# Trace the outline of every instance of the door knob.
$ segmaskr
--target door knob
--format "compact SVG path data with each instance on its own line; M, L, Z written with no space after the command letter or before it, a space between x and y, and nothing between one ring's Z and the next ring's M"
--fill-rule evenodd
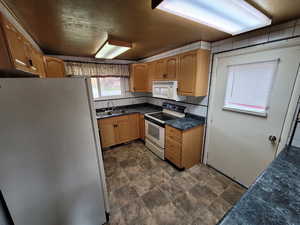
M274 144L274 142L275 144L277 139L276 136L270 135L268 139L269 139L270 142Z

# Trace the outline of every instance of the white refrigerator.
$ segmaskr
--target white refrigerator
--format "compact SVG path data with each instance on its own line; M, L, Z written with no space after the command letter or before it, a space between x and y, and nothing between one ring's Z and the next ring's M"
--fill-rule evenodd
M95 112L92 97L90 80L82 78L49 78L45 79L33 78L9 78L0 80L0 203L0 222L9 224L22 225L100 225L106 222L106 214L109 210L101 149ZM3 218L4 213L7 218Z

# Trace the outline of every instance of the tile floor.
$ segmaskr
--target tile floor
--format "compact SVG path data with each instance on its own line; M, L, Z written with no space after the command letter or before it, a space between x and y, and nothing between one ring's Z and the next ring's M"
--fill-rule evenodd
M154 155L146 148L142 142L138 141L132 143L113 148L104 152L104 163L107 181L111 211L110 222L111 225L215 225L223 216L242 195L245 189L230 180L213 169L200 164L184 171L179 171L169 164L161 160Z

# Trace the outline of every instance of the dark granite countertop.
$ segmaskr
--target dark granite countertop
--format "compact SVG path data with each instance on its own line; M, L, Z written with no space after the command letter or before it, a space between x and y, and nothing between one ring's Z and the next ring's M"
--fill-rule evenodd
M196 116L191 114L186 114L186 117L172 120L166 121L166 125L168 125L180 130L187 130L200 125L204 125L206 120L205 121L205 117Z
M145 103L143 104L138 104L125 106L117 107L118 110L124 110L124 112L119 113L111 115L97 115L96 118L98 119L102 119L119 116L137 113L143 114L160 111L162 110L162 107L153 105L151 104ZM175 128L182 130L187 130L200 125L204 125L205 123L205 117L202 117L186 113L186 117L182 118L174 119L175 120L166 121L166 125L169 125ZM100 112L104 110L102 110L97 110L97 112Z
M125 115L137 113L144 114L159 111L163 110L162 109L162 107L153 105L151 104L146 103L142 104L138 104L125 106L117 107L118 110L122 110L126 111L121 113L110 115L106 115L96 116L97 119L101 119L108 118L112 117ZM100 111L102 110L97 110L97 112Z
M279 154L279 155L261 175L257 179L240 200L223 218L219 225L293 225L300 224L300 148L292 147L288 147Z

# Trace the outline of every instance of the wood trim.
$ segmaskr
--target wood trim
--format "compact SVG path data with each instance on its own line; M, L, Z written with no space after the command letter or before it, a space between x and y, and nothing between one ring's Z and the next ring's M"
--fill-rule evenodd
M109 40L106 42L112 45L124 47L127 47L132 48L132 43L127 42L123 41L113 40ZM100 49L105 45L106 44L104 44Z

